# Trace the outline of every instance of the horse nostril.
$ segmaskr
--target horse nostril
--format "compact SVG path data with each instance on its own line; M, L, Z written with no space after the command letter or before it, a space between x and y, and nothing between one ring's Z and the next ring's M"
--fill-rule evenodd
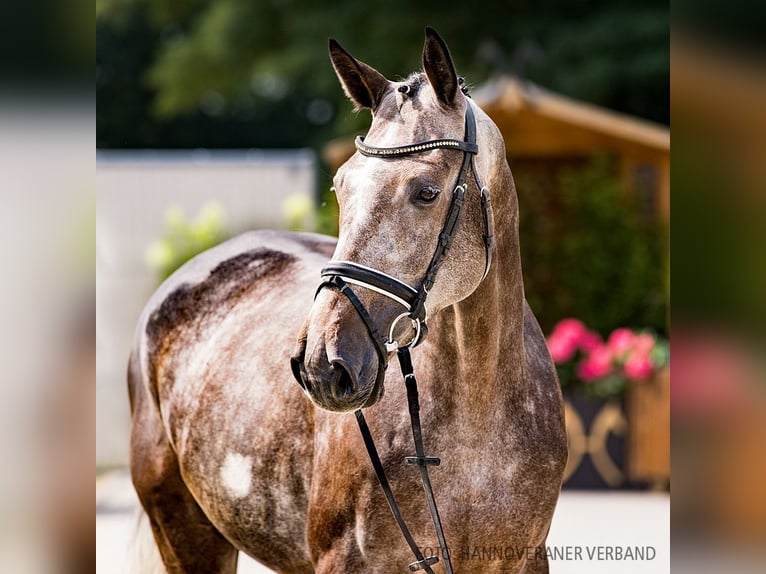
M337 361L333 361L331 364L333 373L332 378L332 385L334 388L335 394L339 397L345 397L349 396L354 392L356 385L354 379L344 365Z
M302 371L303 367L303 355L298 357L292 357L290 360L291 370L293 375L295 379L301 387L305 390L306 388Z

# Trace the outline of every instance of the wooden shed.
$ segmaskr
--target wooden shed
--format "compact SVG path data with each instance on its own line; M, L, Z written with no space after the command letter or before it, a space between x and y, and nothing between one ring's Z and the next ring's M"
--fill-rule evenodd
M502 76L487 83L473 91L472 96L497 124L504 136L509 160L514 173L532 170L536 171L567 165L604 153L613 155L617 161L621 179L640 196L642 204L654 217L669 220L670 136L668 127L571 99L547 90L530 82L510 76ZM354 152L352 138L344 138L328 143L323 152L324 159L334 170Z

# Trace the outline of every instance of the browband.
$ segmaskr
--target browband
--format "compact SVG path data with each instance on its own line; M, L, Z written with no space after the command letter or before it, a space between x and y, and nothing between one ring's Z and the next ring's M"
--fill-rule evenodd
M364 137L358 135L355 139L355 145L358 151L366 156L373 157L402 157L416 153L420 153L440 148L460 150L465 153L478 154L478 148L477 144L470 142L451 139L437 139L408 145L384 148L371 146L364 143Z

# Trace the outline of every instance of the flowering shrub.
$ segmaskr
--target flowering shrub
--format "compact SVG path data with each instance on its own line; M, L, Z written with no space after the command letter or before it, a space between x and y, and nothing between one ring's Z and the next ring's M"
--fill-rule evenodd
M547 339L549 351L556 365L562 386L575 389L588 395L605 398L618 396L625 392L629 384L646 382L669 361L669 348L667 342L646 331L636 332L627 328L618 328L611 333L605 342L598 333L588 329L582 321L572 318L561 320Z
M643 200L646 196L638 190L629 191L619 176L620 170L615 157L599 156L583 163L549 160L514 158L512 165L519 201L519 232L526 298L546 333L563 317L587 318L588 326L604 335L619 325L639 325L664 334L667 327L668 271L668 251L667 222L654 219Z

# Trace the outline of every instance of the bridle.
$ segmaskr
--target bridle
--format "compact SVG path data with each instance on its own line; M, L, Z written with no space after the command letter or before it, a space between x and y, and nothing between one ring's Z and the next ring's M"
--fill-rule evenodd
M317 289L317 294L324 288L336 288L348 298L362 320L376 348L380 363L385 370L388 364L388 354L396 350L405 382L416 456L406 458L406 462L417 466L420 472L428 506L443 556L447 574L453 573L449 552L428 474L428 467L441 464L439 458L425 455L420 422L418 392L409 350L423 340L427 333L427 315L426 300L457 232L468 187L469 170L480 194L484 225L485 267L482 280L489 274L494 246L494 222L489 191L480 181L474 165L474 156L478 153L475 116L470 102L466 100L465 132L464 141L452 139L436 139L408 145L384 148L367 145L362 137L356 137L355 146L362 155L373 158L386 159L400 158L437 149L450 149L463 152L463 159L444 224L438 238L438 242L423 279L417 288L378 270L350 261L331 261L320 273L324 279ZM423 570L429 574L434 574L431 565L439 561L438 555L425 557L412 536L402 516L390 486L367 423L360 408L355 414L370 460L393 515L416 560L408 566L410 571ZM394 319L385 334L381 334L365 307L352 289L351 285L371 290L387 297L404 307L405 311ZM404 319L410 319L414 333L410 341L402 345L397 342L394 335L397 324Z
M321 271L321 276L327 279L319 286L318 291L325 287L337 287L348 297L364 322L375 345L381 363L387 367L389 353L401 347L394 339L393 334L396 324L405 317L410 318L415 335L405 346L413 347L426 337L427 329L427 317L426 300L457 231L468 186L469 170L473 175L473 179L480 194L484 225L485 267L482 279L486 278L491 266L494 243L494 223L489 190L480 181L473 162L474 155L478 153L476 141L476 122L471 103L467 102L465 120L465 140L445 139L436 139L408 145L384 148L367 145L361 136L356 137L355 146L362 155L373 158L391 159L404 157L437 149L451 149L463 152L463 159L444 224L438 238L438 242L420 286L416 288L381 271L350 261L331 261ZM372 290L393 300L404 308L405 312L396 317L386 333L381 334L358 299L349 288L349 284Z

